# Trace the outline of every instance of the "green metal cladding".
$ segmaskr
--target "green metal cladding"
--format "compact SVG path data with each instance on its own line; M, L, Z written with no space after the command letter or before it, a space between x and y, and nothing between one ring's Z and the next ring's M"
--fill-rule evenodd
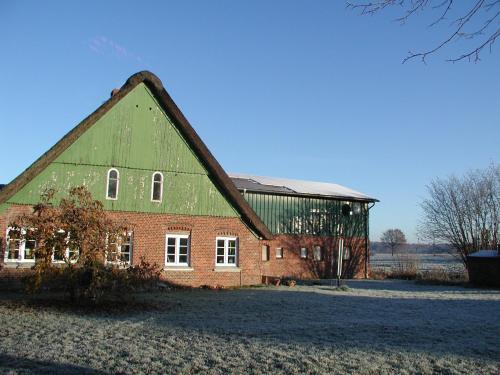
M59 197L67 193L70 187L85 185L92 193L95 198L101 200L108 210L237 217L238 213L213 184L204 166L193 152L146 86L141 83L122 99L71 145L43 171L13 196L6 203L31 204L39 202L41 194L48 188L55 188L58 192ZM106 200L107 171L111 168L116 168L120 173L118 200ZM157 171L162 172L164 179L162 202L151 202L152 174Z
M245 192L243 196L273 234L287 234L333 236L339 236L339 224L342 223L344 236L353 237L364 237L367 229L368 221L368 211L366 203L354 202L349 202L324 198L316 198L299 196L279 195L264 193ZM341 206L348 203L353 210L352 215L346 217L341 214Z

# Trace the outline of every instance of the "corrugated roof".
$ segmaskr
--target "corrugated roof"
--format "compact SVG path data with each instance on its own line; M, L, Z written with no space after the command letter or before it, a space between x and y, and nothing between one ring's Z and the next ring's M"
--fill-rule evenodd
M257 192L261 192L296 195L305 195L320 196L358 200L374 202L378 200L359 192L337 184L320 182L309 181L251 175L234 173L229 173L230 178L239 190L245 190Z

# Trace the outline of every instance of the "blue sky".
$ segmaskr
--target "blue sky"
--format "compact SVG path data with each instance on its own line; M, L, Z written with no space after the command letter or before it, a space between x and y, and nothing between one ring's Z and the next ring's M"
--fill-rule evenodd
M499 143L500 139L500 51L486 52L481 63L446 63L445 58L459 54L461 45L455 45L429 58L426 65L416 60L401 64L408 51L431 47L445 35L447 28L426 28L431 20L425 16L403 26L393 21L397 14L389 12L368 18L345 8L343 1L267 1L89 2L0 2L1 71L3 75L0 87L0 125L3 143L0 149L0 183L8 183L106 99L113 88L121 86L130 75L141 70L149 70L156 74L212 152L227 171L339 183L380 199L371 215L371 236L375 241L385 229L399 227L411 241L416 241L416 227L420 214L418 204L426 194L425 187L434 177L443 177L500 161Z

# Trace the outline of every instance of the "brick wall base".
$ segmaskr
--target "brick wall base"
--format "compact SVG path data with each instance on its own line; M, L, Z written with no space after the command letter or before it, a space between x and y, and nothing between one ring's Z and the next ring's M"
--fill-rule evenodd
M261 241L249 230L239 218L173 215L127 212L109 212L112 218L127 225L133 232L133 245L132 264L137 264L143 256L148 262L165 266L166 234L190 234L190 267L182 270L166 266L162 274L163 279L174 284L197 287L206 285L211 287L222 286L226 287L259 284L264 276L282 277L286 276L301 279L336 277L337 238L331 237L279 235L270 241ZM238 267L228 269L215 266L216 236L233 236L238 238ZM365 240L358 238L346 241L346 245L352 248L350 259L343 262L343 275L348 278L365 276ZM8 224L19 215L31 211L31 206L13 205L0 214L0 260L4 260L5 237ZM7 264L0 272L0 278L12 277L16 274L21 275L26 272L21 269L15 268L16 264ZM317 245L323 248L323 260L317 261L313 259L313 248ZM262 245L269 245L269 261L262 261ZM300 257L300 247L306 247L308 252L306 260ZM283 248L283 259L276 258L277 247Z

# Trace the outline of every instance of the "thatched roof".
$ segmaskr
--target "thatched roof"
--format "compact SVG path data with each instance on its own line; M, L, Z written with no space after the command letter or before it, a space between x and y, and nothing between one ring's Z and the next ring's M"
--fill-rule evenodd
M142 71L131 76L119 91L114 91L114 95L68 133L57 143L10 183L0 190L0 204L5 202L41 172L54 160L60 155L117 103L139 84L144 83L149 89L204 165L207 170L212 181L221 191L226 198L237 210L246 224L261 237L269 239L273 236L265 225L241 195L229 177L211 153L172 99L165 89L160 79L150 72Z

